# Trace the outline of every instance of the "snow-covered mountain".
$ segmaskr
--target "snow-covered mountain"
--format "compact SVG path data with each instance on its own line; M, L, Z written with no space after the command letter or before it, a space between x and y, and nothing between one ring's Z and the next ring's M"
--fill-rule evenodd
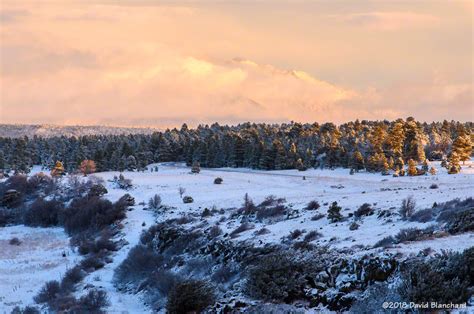
M6 124L0 124L0 137L11 137L13 138L26 136L31 137L36 136L43 137L68 136L99 135L146 134L150 134L161 130L157 128L131 127L96 126L67 126L43 124L39 125Z

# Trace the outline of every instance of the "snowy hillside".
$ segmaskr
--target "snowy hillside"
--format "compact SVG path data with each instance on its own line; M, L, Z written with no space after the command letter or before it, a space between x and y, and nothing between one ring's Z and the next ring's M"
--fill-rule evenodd
M192 174L189 167L179 163L152 164L143 172L124 172L123 176L132 181L132 188L127 191L136 201L121 224L123 229L113 238L126 244L111 255L112 261L84 278L74 294L79 297L93 287L106 290L110 302L105 312L146 313L156 309L164 311L165 299L152 297L146 285L137 289L132 282L117 284L117 269L126 259L131 248L140 243L140 233L156 223L173 222L181 232L201 232L208 235L213 228L219 231L209 243L227 243L231 246L262 248L277 245L294 248L309 244L308 248L327 247L350 260L370 256L391 257L400 260L421 255L434 256L444 250L462 251L474 245L474 233L470 231L453 234L437 231L418 241L397 241L386 246L376 244L381 240L391 236L396 238L402 229L415 228L422 230L439 224L435 219L402 219L398 213L402 202L411 196L416 203L415 213L458 198L462 200L473 196L474 170L469 161L458 175L450 175L437 163L432 164L439 170L435 176L395 177L362 172L350 176L347 169L299 171L295 170L267 171L228 168L214 169L201 169L200 174ZM68 243L67 235L58 228L33 228L19 225L0 229L0 246L4 252L0 258L0 312L12 310L17 305L22 306L34 304L33 297L47 280L57 279L82 258ZM257 311L262 304L242 293L243 281L237 278L219 288L217 307L226 305L240 311ZM194 270L185 270L186 263L198 259L198 254L188 250L180 256L185 260L168 270L182 276L204 279L211 275L194 271L203 267L198 264ZM116 185L117 172L102 172L93 175L102 179L108 192L104 197L115 203L125 192ZM255 205L267 202L282 205L285 213L268 212L264 215L257 211L256 215L245 215L245 194ZM329 301L318 304L291 302L301 309L330 311L332 305ZM334 201L340 206L342 219L331 223L327 211ZM162 205L155 210L149 209L148 202L156 193L161 197ZM22 244L16 245L8 244L12 237L17 237ZM194 198L192 203L182 203L186 195ZM363 212L359 209L365 202L370 210ZM317 201L319 206L307 207L311 201ZM213 182L217 177L224 179L220 185ZM41 171L36 166L29 176ZM332 291L342 291L336 284ZM61 185L67 184L67 179L63 177ZM343 280L341 274L336 281Z

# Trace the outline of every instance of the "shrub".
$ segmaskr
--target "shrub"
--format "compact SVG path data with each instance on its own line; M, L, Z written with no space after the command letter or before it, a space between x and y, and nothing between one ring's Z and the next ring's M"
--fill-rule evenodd
M190 196L184 196L183 199L183 203L187 204L188 203L193 203L194 201L192 197Z
M364 216L369 216L374 214L374 210L372 209L370 204L366 203L365 203L359 207L354 213L354 216L358 218Z
M16 237L14 237L10 239L9 242L10 245L14 245L19 246L22 242Z
M436 184L431 184L429 188L432 189L438 189L438 185Z
M452 234L462 233L465 232L474 231L474 208L470 208L454 213L451 218L450 218L446 228Z
M194 280L188 280L174 286L169 293L166 307L167 313L172 314L191 313L189 312L199 313L209 306L213 304L215 300L215 296L212 287L204 281Z
M270 233L270 232L271 231L266 228L262 228L254 232L255 235L264 235Z
M389 247L396 243L396 241L394 237L392 236L388 236L380 240L374 244L374 248L380 247L384 247L383 248Z
M86 258L81 261L80 266L83 270L88 271L92 270L93 271L103 268L105 265L105 264L101 259L101 258L96 255L94 255Z
M304 209L307 210L316 210L320 208L320 204L315 200L313 200L309 202Z
M402 201L401 207L399 211L400 215L401 215L402 219L406 219L410 217L414 212L414 208L415 210L416 203L412 196L410 196L408 197Z
M417 211L413 214L412 215L409 220L411 221L415 221L419 222L424 223L431 221L433 218L433 209L431 208L428 208L420 210Z
M47 201L42 198L37 198L33 203L30 208L26 212L24 217L24 221L25 225L32 226L38 226L45 227L58 225L60 212L61 212L63 207L61 202L55 200Z
M325 217L325 215L321 213L317 214L311 217L311 219L312 221L316 221L321 219Z
M91 197L100 197L108 193L108 190L101 184L94 184L90 189L88 193L88 196Z
M80 298L77 302L76 310L80 312L89 313L100 313L103 308L108 306L110 303L108 300L107 293L102 290L92 289L85 295Z
M243 232L254 228L255 227L251 224L247 222L244 222L238 227L230 233L230 236L233 238L237 237L239 234Z
M61 290L66 291L74 291L74 286L80 282L85 276L84 272L80 266L75 266L67 271L62 279L61 284Z
M222 234L222 230L219 226L215 225L209 229L209 231L208 235L210 239L214 239L215 238Z
M222 184L223 180L222 178L218 177L216 179L215 177L214 184Z
M34 301L37 303L46 303L51 306L54 302L61 292L61 290L59 282L55 280L51 281L48 281L42 288L38 294L34 297Z
M309 242L313 241L322 236L322 234L316 231L310 231L304 238L304 242Z
M101 230L103 227L108 226L125 217L125 213L126 207L123 200L119 200L117 203L113 204L109 201L94 197L90 198L82 198L74 199L64 213L62 221L63 220L64 227L67 233L72 234L88 230Z
M289 235L288 234L288 238L292 240L296 239L302 235L304 231L303 231L299 229L294 229L296 230L291 231Z
M148 202L148 206L152 209L159 209L161 206L162 201L161 197L157 194L155 194Z
M360 225L359 224L358 225L355 221L351 223L349 227L349 230L353 231L358 229Z
M117 247L116 243L111 240L109 234L103 234L98 240L90 239L87 235L79 234L82 236L78 239L73 241L78 246L78 250L81 255L85 255L91 253L98 253L102 251L116 251Z
M27 306L23 308L21 308L18 306L17 306L12 310L11 314L41 314L40 310L33 306Z
M272 218L284 215L287 213L287 209L284 205L278 204L278 205L270 207L261 207L259 206L256 213L256 218L259 220L267 219L268 218Z
M150 273L161 265L163 259L155 253L150 249L143 245L137 245L130 250L126 258L118 267L115 271L115 279L118 283L125 284L131 283L142 280ZM144 235L146 239L145 233L142 236L142 239Z
M397 235L395 236L396 240L400 243L406 242L419 241L424 240L428 238L433 235L433 231L435 231L430 227L424 229L412 228L401 229Z
M474 269L473 265L474 255L474 248L470 248L462 253L452 253L440 255L425 261L419 260L410 261L403 268L401 274L401 283L398 288L398 291L404 300L417 303L428 302L435 302L447 304L452 303L459 304L467 302L471 294L469 286L472 286L474 277Z
M304 296L304 288L306 284L306 275L304 265L291 259L283 254L274 253L269 255L264 256L258 259L257 263L249 272L246 284L246 293L250 296L260 300L289 303Z
M277 198L277 197L273 195L268 195L258 206L258 207L263 208L263 207L276 206L282 204L286 202L285 198Z

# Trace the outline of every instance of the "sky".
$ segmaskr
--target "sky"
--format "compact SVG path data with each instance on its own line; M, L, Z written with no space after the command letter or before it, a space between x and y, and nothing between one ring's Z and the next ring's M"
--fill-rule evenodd
M139 126L167 127L178 126L185 122L192 126L214 122L233 124L241 122L344 122L356 119L388 120L412 116L422 121L474 120L473 43L473 1L422 1L243 1L222 1L68 0L46 1L18 0L0 0L0 123Z

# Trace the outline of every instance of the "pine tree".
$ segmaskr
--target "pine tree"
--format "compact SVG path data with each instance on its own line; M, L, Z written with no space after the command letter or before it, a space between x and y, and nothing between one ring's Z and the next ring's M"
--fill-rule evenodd
M332 223L336 222L341 221L343 217L340 212L342 208L339 206L338 205L336 201L332 203L328 210L328 217L327 215L328 220Z
M454 150L450 155L449 159L448 160L449 164L448 165L448 174L455 174L459 173L461 168L460 165L460 159L458 155Z
M456 152L456 153L459 158L463 163L471 158L472 150L472 144L471 140L470 135L466 133L465 128L461 125L460 125L457 130L457 136L455 140L452 145L452 151Z
M409 159L408 162L408 171L407 171L409 176L416 176L418 173L417 166L416 168L416 163L413 159Z
M364 159L360 151L357 150L353 153L352 157L352 161L351 168L355 170L355 172L358 172L360 170L364 169Z
M425 160L425 155L420 133L420 131L415 121L407 119L406 128L406 135L404 147L404 156L406 160L413 159L414 161L421 162Z

